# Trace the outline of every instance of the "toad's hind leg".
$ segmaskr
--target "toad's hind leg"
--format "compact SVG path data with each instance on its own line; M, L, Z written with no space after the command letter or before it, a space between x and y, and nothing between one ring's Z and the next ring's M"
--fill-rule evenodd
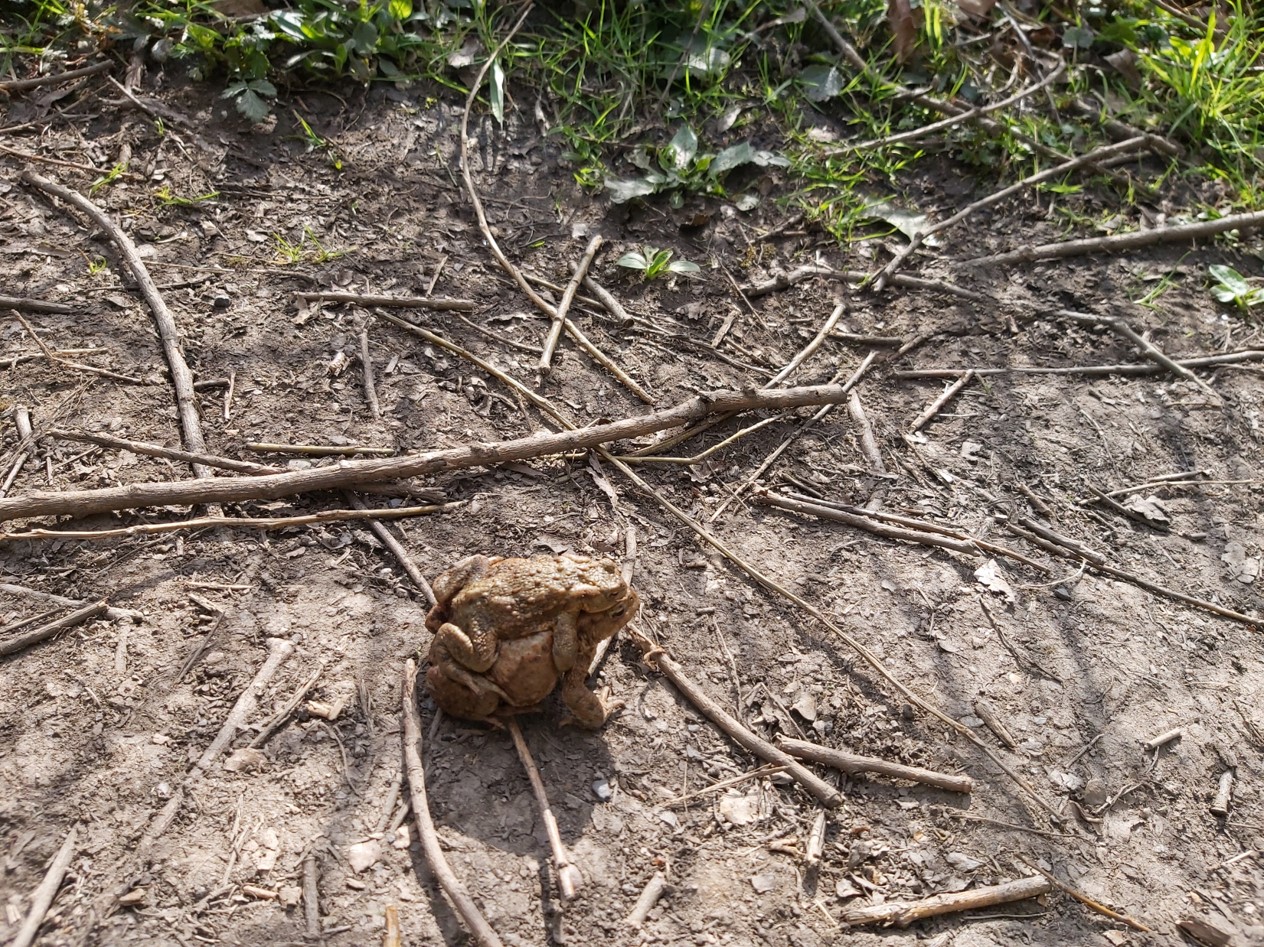
M485 720L493 715L500 707L503 692L490 682L484 682L460 680L439 666L431 666L426 675L426 685L438 705L447 713L466 719ZM481 682L485 686L470 686Z
M468 634L458 626L449 622L444 622L435 634L432 644L432 649L469 671L480 673L487 671L495 662L497 651L497 639L493 631L477 625L472 626Z

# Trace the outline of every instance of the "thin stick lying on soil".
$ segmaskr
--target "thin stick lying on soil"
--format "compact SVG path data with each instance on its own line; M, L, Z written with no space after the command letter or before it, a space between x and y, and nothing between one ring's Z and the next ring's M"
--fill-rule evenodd
M656 872L647 883L624 922L626 926L637 928L643 924L651 911L666 890L667 886L665 875L661 872Z
M201 453L192 453L155 444L124 439L94 432L73 431L64 429L52 429L45 436L71 441L90 443L141 454L192 463L256 475L280 473L286 472L284 468L265 465Z
M1126 340L1137 346L1146 357L1165 369L1196 384L1207 394L1219 401L1221 397L1189 369L1170 358L1151 342L1140 335L1121 317L1107 317L1067 310L1058 310L1056 315L1082 324L1107 327Z
M751 284L741 287L747 298L754 298L787 288L812 277L823 277L855 285L864 283L872 277L871 273L860 271L844 271L816 265L807 265L786 273L781 273L770 279L757 284ZM895 273L887 280L890 285L904 288L938 292L977 303L992 303L985 295L945 282Z
M988 256L952 262L960 266L1003 265L1065 258L1102 252L1110 253L1168 243L1187 243L1235 230L1249 231L1264 227L1264 210L1210 220L1121 234L1040 245Z
M149 385L148 381L139 377L118 373L111 370L98 367L59 356L49 349L39 337L35 330L17 310L10 310L10 314L20 323L30 336L46 359L55 364L74 370L136 385Z
M845 912L839 920L844 925L853 926L865 924L892 924L902 928L925 918L1015 902L1043 895L1053 890L1054 885L1038 874L1006 883L954 893L937 895L918 901L908 902L894 901L854 908Z
M603 242L603 238L598 234L591 238L579 263L576 267L572 278L564 290L562 298L552 315L552 322L544 344L539 363L540 371L548 373L552 367L552 359L564 327L568 312L580 285Z
M839 791L796 761L787 753L756 735L729 714L699 688L668 655L641 634L630 629L631 638L642 649L644 662L663 673L696 708L730 738L766 762L785 767L786 771L823 805L832 808L843 803L843 796Z
M780 508L841 522L886 538L939 546L968 554L992 553L1016 560L1045 573L1050 571L1048 566L1011 549L928 521L795 494L786 495L767 491L759 494L758 501ZM955 542L951 544L938 542L926 534L948 537ZM901 528L880 525L883 523L898 524Z
M398 519L444 512L465 506L465 501L456 501L449 503L408 507L373 509L330 510L287 517L247 517L207 516L183 521L143 524L104 530L64 530L35 528L20 532L0 532L0 543L19 540L60 539L97 540L218 527L253 529L277 529L333 522L345 522L369 519Z
M65 201L89 216L112 239L151 310L169 369L182 429L184 447L190 452L206 453L206 445L200 424L197 397L193 389L193 377L184 357L175 320L156 287L133 242L111 218L88 199L27 169L19 176L21 180ZM209 467L194 463L193 470L197 478L208 478L213 475Z
M469 444L461 447L390 458L345 461L336 465L264 476L222 477L201 481L154 482L74 492L37 492L0 500L0 521L24 517L56 515L84 516L105 511L143 507L268 499L463 468L507 463L535 457L587 449L604 443L641 436L695 421L714 413L812 406L842 402L848 396L840 385L825 385L796 388L709 392L668 408L613 422L557 432L543 432L507 441Z
M502 947L502 942L449 866L439 842L429 810L422 758L422 734L416 694L417 666L410 658L405 665L402 684L403 747L405 766L419 839L428 867L476 943L484 947Z
M1143 135L1124 141L1102 146L1090 152L1070 159L1058 165L1028 176L967 206L950 217L924 230L916 232L906 246L891 259L874 280L873 289L880 290L889 276L899 269L907 258L930 237L954 226L970 216L1028 187L1059 176L1082 167L1098 165L1102 160L1113 156L1137 151L1150 145L1149 136Z
M1177 591L1106 563L1104 556L1074 541L1061 536L1025 517L1020 517L1016 523L1010 522L1005 525L1013 533L1064 558L1085 563L1088 568L1134 584L1153 593L1242 623L1258 629L1264 626L1264 618L1241 613L1207 601Z
M46 85L74 80L100 74L113 68L113 63L106 61L56 74L52 74L28 79L11 80L0 82L0 93L10 93L26 91Z
M30 419L29 409L24 405L19 404L14 407L14 422L18 432L19 440L17 446L17 452L9 471L0 484L0 499L6 496L10 488L25 465L30 458L35 439Z
M712 523L717 519L728 505L738 499L755 484L789 447L812 426L826 417L833 409L835 405L824 405L809 417L803 420L755 469L716 509L709 519ZM876 357L876 352L870 351L843 385L844 390L850 391L859 383L871 366ZM842 373L838 372L830 382L835 384Z
M248 442L243 445L248 450L263 453L284 453L318 457L337 456L353 456L359 454L375 456L392 456L396 454L395 448L381 446L316 444L288 444L264 442Z
M1117 364L1062 367L1048 366L1021 366L958 368L930 368L892 371L892 377L903 379L936 378L956 378L968 369L976 375L1033 374L1070 375L1149 375L1166 368L1157 364ZM1264 360L1264 350L1245 350L1217 355L1178 358L1171 360L1177 365L1186 369L1238 364L1244 362Z
M516 750L527 774L545 827L551 850L553 863L560 893L566 902L574 899L583 883L583 875L573 862L562 841L556 818L550 806L542 779L516 719L510 715L504 722L512 738Z
M947 774L854 754L813 743L789 738L779 738L777 745L792 756L826 765L848 774L871 773L915 782L955 792L972 793L975 781L967 776Z
M558 311L533 288L517 266L511 262L501 249L489 225L483 205L475 187L469 165L468 142L468 124L471 110L487 71L524 22L531 9L531 3L527 3L515 24L482 66L471 85L460 124L460 170L481 232L495 260L506 271L526 297L543 313L556 323L560 322L562 326L588 354L610 371L620 382L645 403L654 404L656 399L618 367L617 363L594 345L564 313L559 318Z
M100 615L107 610L107 603L103 600L79 609L69 614L9 640L0 641L0 656L14 654L34 644L47 640L63 630L77 625Z
M0 583L0 593L16 595L22 595L60 606L75 608L81 608L91 603L73 599L42 591L8 583ZM123 620L138 620L142 618L142 614L138 611L114 607L107 607L104 612L105 617L112 621Z
M436 605L436 599L431 586L411 559L403 546L378 518L370 518L367 524L377 538L394 556L416 587L421 591L429 606ZM345 490L343 495L356 510L369 512L363 501L353 491Z
M968 369L955 381L946 388L912 423L909 428L910 432L916 432L932 420L947 403L971 381L974 376L974 371Z
M77 311L75 307L67 304L26 297L19 297L0 295L0 308L29 312L33 312L53 314L72 314ZM96 349L83 351L88 352L100 351Z
M417 308L435 311L449 311L470 312L476 310L476 304L470 300L459 299L350 293L345 292L301 291L294 295L305 300L331 302L358 305L365 307L374 306L393 308Z
M1114 920L1118 921L1139 932L1151 932L1152 928L1126 915L1120 913L1086 896L1059 880L1050 873L1021 857L1017 859L1025 866L1038 873L1046 882L1092 910Z
M58 851L52 860L41 883L31 895L31 905L26 918L16 935L10 943L10 947L31 947L34 943L40 926L49 909L74 856L78 829L78 824L71 828Z
M147 866L154 846L178 815L187 791L194 787L222 754L255 709L259 697L280 666L295 650L294 644L282 639L270 637L267 641L269 651L268 656L251 681L241 693L230 711L215 738L187 773L184 779L132 849L132 856L123 866L130 871L138 865ZM118 902L133 886L133 877L127 877L118 888L110 893L101 913L106 916L118 906Z
M368 330L361 328L359 335L359 344L363 383L367 402L369 406L371 415L375 420L380 419L381 415L376 389L373 365L369 347Z

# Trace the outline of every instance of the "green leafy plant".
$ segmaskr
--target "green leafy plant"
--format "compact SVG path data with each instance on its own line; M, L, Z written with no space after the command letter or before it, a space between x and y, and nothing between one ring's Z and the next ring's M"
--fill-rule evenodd
M645 280L651 280L668 273L692 278L700 274L701 269L696 263L683 259L673 259L672 250L645 246L639 251L634 250L626 253L616 261L618 266L641 271Z
M643 147L634 151L629 160L644 172L635 178L606 178L605 185L613 202L620 203L662 192L692 191L723 195L723 178L734 169L745 165L786 167L791 163L784 157L771 152L754 148L749 142L743 142L726 148L715 154L699 152L699 140L693 128L685 123L665 146L658 148Z
M1231 303L1244 312L1257 305L1264 303L1264 288L1252 285L1250 280L1228 265L1214 264L1209 267L1210 276L1216 281L1211 288L1213 296L1220 302Z

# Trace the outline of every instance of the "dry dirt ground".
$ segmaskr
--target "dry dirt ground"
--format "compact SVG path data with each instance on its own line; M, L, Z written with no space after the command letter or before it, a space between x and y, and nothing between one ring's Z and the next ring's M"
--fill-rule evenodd
M750 284L813 262L850 269L874 264L795 223L770 200L750 217L717 204L621 209L577 190L552 141L518 117L503 131L476 113L470 163L500 242L522 268L564 284L591 233L608 240L593 273L624 302L630 322L579 300L575 322L663 407L708 390L762 386L808 344L841 298L848 306L837 330L785 382L819 384L877 357L856 391L884 471L863 450L864 426L843 406L808 427L760 477L766 485L926 520L1016 549L1042 566L877 536L854 527L729 498L812 410L778 420L692 464L638 464L645 480L741 557L867 646L903 685L972 731L1031 791L953 729L904 698L825 625L736 566L608 464L577 454L439 474L425 484L459 507L388 526L428 578L466 555L583 551L623 560L645 605L638 621L714 699L763 737L801 736L863 754L974 777L972 795L818 768L846 797L829 815L819 867L803 859L818 807L780 773L700 792L761 765L704 719L620 637L598 676L627 707L598 732L557 727L558 709L522 718L566 841L587 880L577 901L560 904L530 786L505 733L437 716L422 698L430 806L451 863L506 944L1149 944L1185 943L1177 922L1200 917L1243 945L1264 943L1264 707L1262 629L1162 595L1014 536L1005 524L1032 516L1101 554L1098 562L1236 612L1260 616L1262 383L1251 365L1201 371L1210 391L1172 375L979 374L917 436L906 433L946 382L897 377L904 369L1150 364L1120 336L1054 316L1060 308L1123 316L1173 356L1260 348L1258 324L1216 306L1205 289L1209 262L1252 267L1246 244L1185 245L1033 265L962 270L946 262L1061 236L1046 200L1013 202L972 220L907 271L981 292L983 302L898 285L875 295L816 278L743 302L729 278ZM77 824L73 857L39 944L378 944L395 909L408 945L468 942L427 871L401 801L401 668L428 647L423 596L363 522L271 529L217 528L103 539L6 539L0 547L0 643L66 610L28 591L112 604L135 615L95 619L0 660L0 942L14 935L51 858ZM522 381L580 425L649 410L569 340L543 382L534 369L547 324L491 259L458 178L458 104L390 90L341 104L317 93L296 104L336 151L309 150L285 111L274 129L244 131L205 89L143 90L162 110L164 128L92 86L56 103L29 96L9 103L7 146L49 158L28 166L86 194L98 170L126 161L128 173L91 194L133 237L176 319L197 381L234 380L202 391L201 422L211 454L296 467L333 461L248 451L247 442L369 445L403 453L516 437L555 426L492 374L353 305L300 305L295 293L316 290L469 298L473 313L401 312ZM180 427L152 319L98 226L17 181L25 161L0 156L0 272L4 293L69 304L68 313L25 313L47 346L145 383L102 377L42 357L11 314L0 319L0 395L30 409L37 434L61 427L178 446ZM980 887L1034 874L1028 863L1153 928L1135 931L1060 894L879 930L838 926L849 908ZM182 463L45 435L11 486L9 496L190 478ZM189 774L268 655L270 638L294 645L237 736L203 776ZM639 281L613 265L619 253L647 242L702 264L702 279ZM948 167L910 192L942 218L995 185ZM167 508L3 524L93 530L179 520L195 511ZM226 516L280 516L348 506L341 492L228 505ZM346 704L332 722L302 708L250 753L239 753L314 674L313 701ZM669 886L639 931L623 921L656 871ZM737 417L665 453L694 456L754 420ZM382 416L368 410L358 355L366 329ZM1133 492L1138 521L1093 496L1176 475ZM6 475L22 450L11 411L0 441ZM1227 819L1209 811L1224 772L1234 773ZM1152 310L1134 304L1167 273L1172 281ZM1014 740L1008 749L979 716L989 706ZM316 869L318 901L303 903L304 863ZM155 819L175 796L174 821L154 837ZM1180 735L1152 750L1144 743L1176 727Z

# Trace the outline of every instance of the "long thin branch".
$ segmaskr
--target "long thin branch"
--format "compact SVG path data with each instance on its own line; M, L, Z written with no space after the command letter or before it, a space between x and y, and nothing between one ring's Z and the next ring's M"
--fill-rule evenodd
M54 636L60 631L91 619L105 612L107 608L105 600L82 607L70 614L64 616L19 636L0 642L0 656L17 653L33 644L41 642Z
M885 285L885 281L898 269L908 257L930 237L954 226L975 213L1002 200L1007 197L1030 186L1061 175L1081 167L1094 165L1106 158L1138 150L1148 144L1148 137L1143 135L1126 141L1104 146L1088 153L1070 159L1056 166L1030 175L969 205L950 217L928 228L913 235L908 244L888 262L875 279L873 288L878 291Z
M479 443L403 457L346 461L326 467L253 477L223 477L202 481L153 482L74 492L38 492L0 500L0 521L29 517L56 515L85 516L100 512L150 506L237 502L253 499L267 499L471 467L507 463L535 457L588 449L608 442L637 437L696 421L710 414L759 409L778 409L845 402L846 389L835 384L796 388L709 392L670 408L614 422L560 432L544 432L507 441Z
M1099 252L1110 253L1168 243L1190 242L1214 236L1234 230L1249 231L1264 227L1264 210L1222 217L1218 219L1127 233L1026 247L1004 253L953 262L961 266L998 265L1059 259Z
M206 453L206 445L200 424L197 396L194 391L192 374L184 357L176 323L143 262L135 245L118 224L92 202L80 194L28 170L19 175L21 180L69 203L87 215L112 239L151 310L170 372L182 429L184 447L191 452ZM195 477L206 478L212 477L212 471L204 465L193 464Z
M1154 374L1163 368L1157 364L1124 364L1059 367L1051 366L1019 366L960 368L932 368L892 371L892 377L902 379L945 378L957 378L968 370L973 371L976 376L1014 374L1091 375L1141 375ZM1173 359L1176 365L1186 368L1212 367L1264 360L1264 350L1245 350L1217 355L1186 357Z
M416 695L416 664L410 658L405 664L402 687L403 749L413 811L423 852L430 870L466 927L481 947L501 947L502 943L448 863L441 847L430 815L421 754L422 733Z
M9 947L31 947L34 943L40 926L74 857L78 828L78 824L71 828L61 846L51 862L44 878L31 897L31 905L25 920Z

